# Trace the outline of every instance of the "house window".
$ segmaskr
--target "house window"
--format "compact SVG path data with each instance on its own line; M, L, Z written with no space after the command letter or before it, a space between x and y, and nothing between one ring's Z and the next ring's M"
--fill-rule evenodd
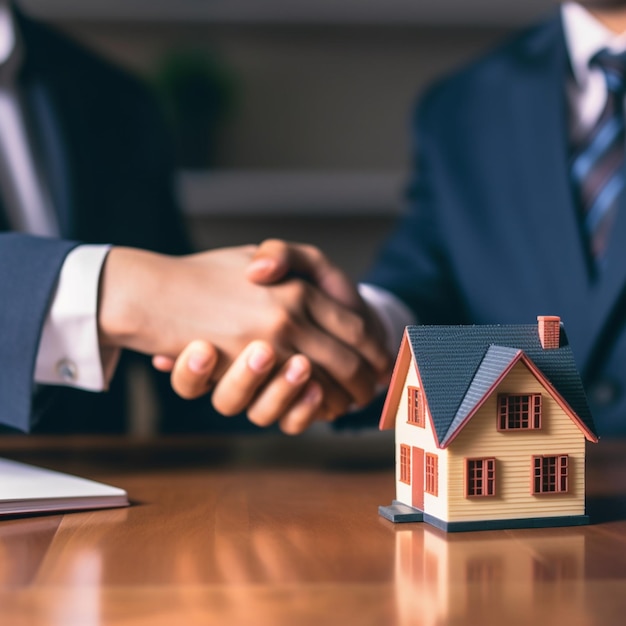
M438 457L435 455L430 453L426 453L425 458L425 492L438 497Z
M410 446L401 443L400 448L400 481L407 484L411 484L411 463Z
M498 430L518 430L541 429L541 394L502 394L498 396Z
M425 426L424 413L423 397L420 389L415 387L408 387L408 422L415 425L423 428Z
M486 458L484 459L466 459L466 492L468 497L481 496L495 496L495 458Z
M533 456L533 494L554 493L568 493L568 455L556 455L552 456Z

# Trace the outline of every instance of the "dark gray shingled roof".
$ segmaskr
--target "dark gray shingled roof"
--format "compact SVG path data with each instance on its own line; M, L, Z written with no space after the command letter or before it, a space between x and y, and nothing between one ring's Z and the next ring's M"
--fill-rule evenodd
M427 326L408 326L407 332L414 359L417 364L439 443L445 445L477 404L511 363L518 358L520 350L528 357L559 393L589 430L595 435L596 430L570 346L562 326L560 334L560 348L546 350L541 346L537 325L527 325Z

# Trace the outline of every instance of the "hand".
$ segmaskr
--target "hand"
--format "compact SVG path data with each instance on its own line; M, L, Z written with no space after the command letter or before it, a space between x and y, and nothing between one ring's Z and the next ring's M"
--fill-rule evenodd
M341 414L354 401L362 405L372 399L377 372L390 360L377 340L364 334L365 327L362 318L302 278L289 278L276 285L264 286L254 285L245 279L245 271L256 249L250 246L212 251L178 258L125 248L112 248L103 269L98 320L101 344L129 348L150 354L158 354L174 358L195 338L202 337L216 347L220 356L217 372L218 377L252 339L264 339L274 348L280 364L296 353L307 354L324 392L324 403L328 414Z
M321 414L323 394L320 384L311 379L312 365L304 355L292 355L277 372L273 369L276 362L276 356L270 344L260 341L255 341L248 345L232 364L215 386L212 401L216 409L225 415L234 415L246 409L250 421L262 427L278 422L282 431L288 434L300 434ZM171 371L172 388L182 397L188 399L200 397L212 389L213 385L211 381L218 362L218 353L214 346L204 341L197 340L190 343L174 362L166 357L157 356L153 358L154 367L162 371Z
M350 279L340 270L331 263L319 249L310 245L269 239L259 245L254 254L252 262L246 270L247 278L257 284L273 284L292 275L302 277L311 282L332 299L358 314L361 318L363 326L360 334L376 341L375 345L379 347L386 344L385 330L376 313L369 308ZM392 360L390 354L386 353L387 359L379 359L374 356L372 362L377 369L382 384L388 384L391 371Z

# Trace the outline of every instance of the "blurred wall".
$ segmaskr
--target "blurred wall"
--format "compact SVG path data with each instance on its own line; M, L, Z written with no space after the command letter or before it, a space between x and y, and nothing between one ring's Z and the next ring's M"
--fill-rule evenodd
M502 38L508 30L501 27L444 27L348 25L226 25L179 23L118 23L94 21L59 24L67 31L109 57L146 75L152 75L159 60L172 49L195 49L218 55L232 72L240 89L238 106L229 122L220 147L219 164L225 167L305 168L402 168L406 162L408 115L417 93L433 78L470 59Z
M65 19L56 25L106 56L152 79L161 60L173 50L195 50L211 56L227 69L236 86L235 106L218 133L214 167L239 170L399 172L398 180L404 179L409 160L409 116L418 94L434 78L459 66L502 39L510 29L502 26L479 27L400 25L223 24L180 22L153 22ZM259 214L247 216L210 215L189 217L198 246L256 241L269 235L312 241L325 249L355 277L360 273L386 233L401 200L401 185L395 197L376 215L361 219L341 215L341 207L332 215L288 215L267 217Z

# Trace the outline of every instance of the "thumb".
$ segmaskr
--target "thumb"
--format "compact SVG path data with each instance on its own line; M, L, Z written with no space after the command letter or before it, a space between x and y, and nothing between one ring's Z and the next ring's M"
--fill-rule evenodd
M246 269L246 277L252 282L259 284L270 284L278 282L286 277L289 273L293 272L291 257L290 246L287 242L275 239L270 239L263 242L258 246L254 254L251 262Z
M342 271L332 264L322 252L314 246L304 244L292 243L274 239L265 241L259 245L251 263L246 270L246 275L249 280L258 284L271 284L293 275L300 276L311 282L327 295L336 301L353 310L360 310L363 306L362 301L354 284Z

